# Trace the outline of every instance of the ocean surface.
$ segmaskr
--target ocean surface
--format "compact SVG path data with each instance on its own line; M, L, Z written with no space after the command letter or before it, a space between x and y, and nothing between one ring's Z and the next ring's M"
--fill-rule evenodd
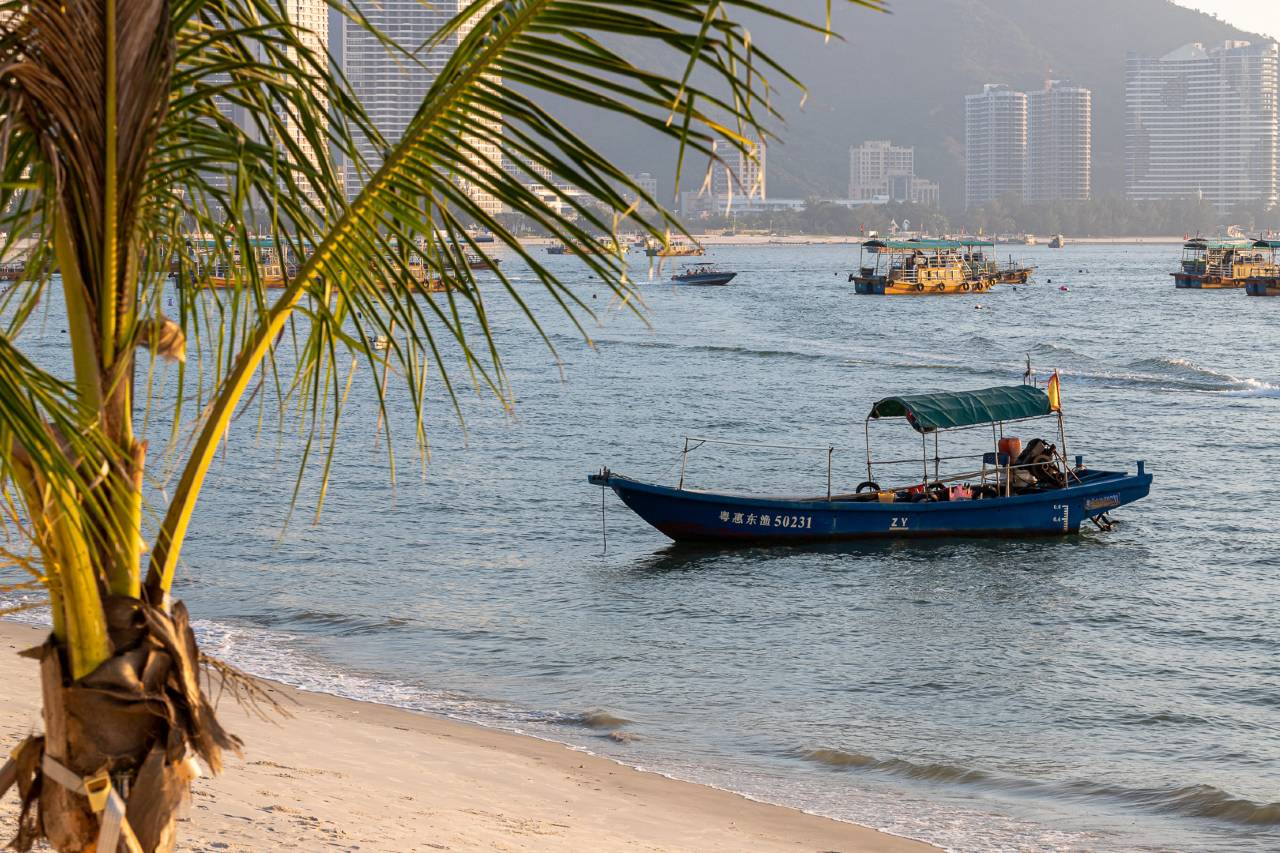
M508 299L491 287L489 308L516 398L511 416L486 396L463 392L464 430L437 387L429 404L430 460L418 465L404 393L392 401L399 476L392 487L365 374L358 374L326 507L313 526L315 474L305 480L298 511L282 534L302 439L242 417L212 472L196 516L175 593L191 606L205 649L253 672L305 687L530 733L647 769L968 851L1276 851L1280 841L1280 300L1173 289L1177 246L1001 247L1039 266L1032 284L982 295L923 299L856 297L845 275L858 264L856 246L764 246L714 249L709 258L741 273L729 288L678 289L658 280L641 284L648 325L620 307L568 257L546 257L598 313L589 349L542 294L531 299L560 355L558 363ZM584 478L599 467L674 484L684 435L835 448L835 489L863 481L864 417L875 399L893 394L1019 383L1027 355L1039 372L1061 371L1069 450L1095 467L1133 468L1139 458L1156 477L1150 498L1115 512L1115 530L1036 541L948 540L773 549L678 548ZM825 487L826 453L707 446L690 455L686 482L695 487L820 493ZM39 361L66 362L59 316L51 312L22 341ZM918 453L918 438L902 423L871 428L877 456ZM961 435L951 450L981 452Z

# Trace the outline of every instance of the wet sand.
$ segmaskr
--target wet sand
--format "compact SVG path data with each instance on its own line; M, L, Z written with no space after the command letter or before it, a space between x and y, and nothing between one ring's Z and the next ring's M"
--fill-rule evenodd
M551 742L382 706L269 685L273 695L289 708L292 718L264 721L225 701L219 711L224 724L247 742L243 758L231 757L222 776L197 780L178 849L204 851L318 850L583 851L810 851L828 853L922 853L937 848L863 827L756 802L730 793L636 770ZM0 621L0 751L7 753L24 735L40 729L36 664L15 654L43 640L42 630ZM10 836L17 802L11 791L0 804L0 838Z

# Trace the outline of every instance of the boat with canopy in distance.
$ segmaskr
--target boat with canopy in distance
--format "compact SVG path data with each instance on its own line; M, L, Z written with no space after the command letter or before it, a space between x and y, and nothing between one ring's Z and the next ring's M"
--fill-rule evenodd
M788 497L721 493L684 487L689 454L710 443L742 447L770 447L686 436L677 486L672 487L639 481L604 469L588 477L590 484L612 489L627 506L649 524L676 542L775 544L826 542L857 539L956 536L1000 537L1074 534L1087 519L1102 529L1110 529L1109 511L1148 496L1152 479L1140 459L1134 472L1086 469L1081 455L1068 465L1056 372L1044 390L1032 384L967 391L892 396L875 402L866 419L866 480L850 493L836 492L832 481L834 446L784 449L821 451L827 455L826 493ZM915 459L874 460L870 448L871 424L885 419L902 419L921 436L921 456ZM981 454L941 457L938 438L944 433L991 429L992 449ZM1024 449L1017 438L1005 435L1006 426L1056 418L1060 445L1033 438ZM889 480L885 473L911 466L920 478ZM968 466L949 474L941 471L942 462L965 462Z
M1180 269L1172 273L1177 289L1223 289L1244 288L1249 279L1280 276L1276 261L1276 254L1280 242L1264 240L1209 240L1202 238L1195 238L1184 243Z
M999 281L999 273L990 268L983 251L995 248L991 242L918 239L899 241L875 239L864 242L860 248L859 271L850 275L848 280L854 284L856 293L864 295L941 295L985 292ZM867 260L867 254L874 258L874 263Z
M1245 290L1247 295L1251 296L1274 297L1280 297L1280 264L1277 270L1270 275L1252 276L1245 280ZM1268 248L1274 253L1280 252L1280 240L1260 239L1254 244L1256 248Z
M680 238L671 238L669 231L662 240L651 238L646 239L644 245L645 254L649 257L686 257L703 256L705 252L705 247L698 243L692 243Z

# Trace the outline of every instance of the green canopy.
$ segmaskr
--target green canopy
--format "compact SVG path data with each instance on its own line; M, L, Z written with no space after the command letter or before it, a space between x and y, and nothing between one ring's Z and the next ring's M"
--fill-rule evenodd
M1232 249L1241 250L1248 249L1254 246L1254 241L1246 239L1224 240L1210 240L1202 238L1195 238L1184 243L1184 248L1190 250L1225 250Z
M914 429L923 433L943 429L948 429L1002 421L1011 421L1051 414L1049 399L1044 391L1029 385L998 387L966 392L951 392L898 396L882 399L873 406L868 418L906 417Z
M909 240L900 241L876 239L866 241L864 245L867 249L874 250L882 249L911 251L918 250L922 251L931 250L981 248L994 248L994 243L978 240L950 240L917 238Z

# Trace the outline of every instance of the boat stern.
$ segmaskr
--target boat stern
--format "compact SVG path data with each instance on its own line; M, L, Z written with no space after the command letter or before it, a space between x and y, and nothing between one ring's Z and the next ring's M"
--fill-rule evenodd
M1110 473L1102 472L1091 472L1102 475L1096 483L1096 488L1086 489L1080 503L1080 518L1097 519L1114 509L1133 503L1148 496L1153 479L1152 475L1145 470L1145 460L1136 460L1136 475L1125 472ZM1086 479L1084 486L1093 485Z

